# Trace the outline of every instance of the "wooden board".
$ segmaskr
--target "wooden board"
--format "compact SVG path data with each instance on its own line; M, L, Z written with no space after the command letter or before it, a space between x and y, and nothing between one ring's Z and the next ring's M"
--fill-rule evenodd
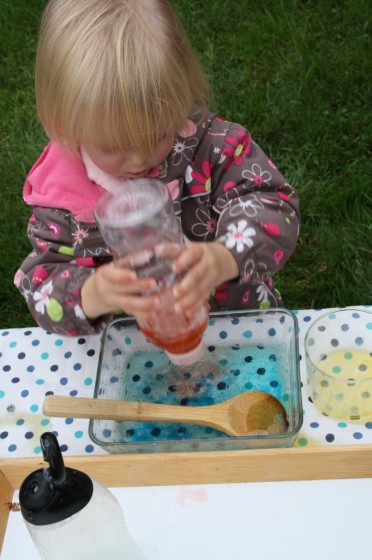
M155 486L230 483L265 482L277 481L355 478L372 478L372 444L311 448L268 449L260 450L178 453L122 455L105 455L65 457L65 465L81 470L108 487L133 486ZM24 479L30 472L46 466L42 458L0 459L0 552L5 532L9 513L9 503L12 499L14 490L18 489Z

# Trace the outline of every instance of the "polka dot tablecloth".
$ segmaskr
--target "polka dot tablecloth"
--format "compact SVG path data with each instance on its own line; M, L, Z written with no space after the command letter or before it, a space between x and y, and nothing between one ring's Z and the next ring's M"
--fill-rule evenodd
M48 333L38 328L0 330L0 457L20 457L41 455L39 437L45 431L53 431L57 436L64 455L105 454L104 450L92 442L88 433L89 421L84 419L62 418L48 418L43 415L42 406L45 395L54 394L87 397L93 396L101 341L101 335L72 338L68 338ZM309 397L307 389L304 353L304 337L310 325L318 318L329 310L298 310L294 311L298 321L299 334L300 367L302 383L302 395L304 414L303 425L294 443L295 446L311 446L368 443L372 443L372 422L354 423L330 418L318 411ZM372 306L357 307L372 311Z

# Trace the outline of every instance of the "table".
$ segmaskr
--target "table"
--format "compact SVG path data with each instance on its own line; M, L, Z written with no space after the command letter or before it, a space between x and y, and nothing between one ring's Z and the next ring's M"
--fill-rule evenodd
M188 454L184 470L180 469L181 485L161 477L162 459L158 458L159 485L142 486L140 475L133 473L137 488L115 488L122 502L129 528L149 560L202 559L209 557L218 560L245 560L251 553L254 560L267 560L277 554L279 543L287 560L297 557L321 560L332 557L344 560L354 557L366 557L362 552L371 547L367 524L372 514L371 494L372 478L359 478L372 476L372 467L355 465L355 479L300 481L304 478L313 478L308 471L293 476L294 480L287 480L280 470L286 454L298 456L301 450L315 451L320 470L329 464L323 451L341 445L362 445L371 452L372 422L357 424L337 421L321 414L308 399L305 377L305 364L302 358L304 336L311 323L328 310L295 310L299 327L300 365L304 411L304 423L291 450L275 450L274 456L278 462L278 482L258 482L258 480L277 480L269 475L247 484L244 477L245 458L237 452L239 477L226 478L225 484L208 484L224 480L222 461L220 472L213 481L206 470L205 480L197 462ZM40 467L41 451L38 437L45 431L53 431L58 437L66 462L78 455L82 465L89 465L103 457L99 473L105 473L104 483L109 484L111 474L106 473L108 463L116 473L110 486L121 486L119 469L120 456L109 456L91 441L88 434L88 420L67 418L47 418L41 413L44 395L50 393L92 397L100 347L100 335L77 338L67 338L45 332L38 328L0 330L0 458L9 461L29 457L21 466L29 471ZM1 559L22 557L22 549L30 546L27 533L16 512L12 513ZM200 471L200 485L192 485L184 473L190 467ZM261 459L270 463L271 450L263 450ZM346 532L340 532L340 523L349 526ZM19 483L20 473L15 473L16 487ZM32 559L32 548L28 548L28 558ZM208 454L200 455L202 461ZM334 469L335 458L330 463ZM372 306L357 306L368 309Z
M42 412L42 405L45 394L76 395L83 397L93 397L95 379L98 363L101 335L95 335L77 338L69 338L48 333L38 328L0 330L0 457L16 457L41 456L39 437L45 431L52 431L56 433L64 455L80 455L103 454L107 453L90 440L88 433L89 420L81 419L46 418ZM303 386L302 393L304 412L304 422L293 446L303 447L328 445L372 443L372 422L358 424L336 421L321 414L308 399L306 387L306 375L303 354L303 341L310 323L328 310L295 310L299 327L300 371ZM363 306L369 310L372 306Z

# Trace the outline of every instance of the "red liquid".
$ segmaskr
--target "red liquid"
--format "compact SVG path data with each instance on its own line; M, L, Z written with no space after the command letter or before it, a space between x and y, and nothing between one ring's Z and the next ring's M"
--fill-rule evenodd
M144 325L140 324L140 330L149 341L156 345L173 354L182 354L190 351L197 347L201 340L207 326L208 320L208 312L203 313L200 321L196 321L193 318L188 320L184 316L180 322L179 316L172 314L160 316L153 321L157 323L153 325L148 324Z

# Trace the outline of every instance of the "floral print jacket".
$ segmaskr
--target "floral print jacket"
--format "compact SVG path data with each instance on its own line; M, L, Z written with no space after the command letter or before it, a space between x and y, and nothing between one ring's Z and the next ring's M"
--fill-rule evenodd
M283 266L295 249L299 230L298 196L242 125L227 122L209 113L197 124L190 120L184 130L177 134L170 156L152 174L168 184L173 199L174 209L181 222L186 239L200 242L217 240L225 245L233 254L239 264L240 277L217 287L210 296L210 310L231 310L249 308L266 308L283 305L280 296L274 287L272 275ZM44 329L66 335L82 335L96 333L103 329L111 318L107 316L91 321L86 318L81 307L81 286L98 265L109 262L112 257L100 234L94 219L93 211L95 203L105 191L101 186L89 179L81 157L51 142L29 173L24 189L24 200L34 207L27 231L33 249L16 273L15 283L24 297L35 320Z

